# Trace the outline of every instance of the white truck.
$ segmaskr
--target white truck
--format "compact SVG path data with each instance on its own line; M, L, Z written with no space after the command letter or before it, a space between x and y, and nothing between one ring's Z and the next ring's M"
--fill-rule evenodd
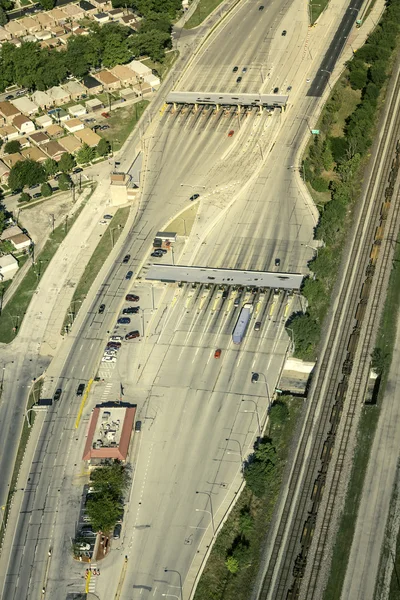
M240 344L244 336L250 320L253 310L253 306L250 302L243 305L241 310L232 335L233 343Z

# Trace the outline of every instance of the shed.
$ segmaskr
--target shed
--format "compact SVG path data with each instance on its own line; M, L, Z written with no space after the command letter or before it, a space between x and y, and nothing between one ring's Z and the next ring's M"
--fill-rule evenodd
M31 245L31 241L29 237L22 233L9 238L9 240L13 245L16 250L22 250L29 247Z
M104 104L98 99L96 97L85 102L85 105L88 111L90 112L96 110L98 110L104 108Z
M15 274L18 270L18 262L12 254L8 254L0 257L0 274L2 281L8 280L12 279Z
M68 112L71 113L69 114L75 117L81 116L86 114L86 109L83 105L79 104L78 105L74 105L68 108Z
M12 100L12 103L17 110L22 113L26 115L32 115L38 112L38 107L26 96L25 96Z

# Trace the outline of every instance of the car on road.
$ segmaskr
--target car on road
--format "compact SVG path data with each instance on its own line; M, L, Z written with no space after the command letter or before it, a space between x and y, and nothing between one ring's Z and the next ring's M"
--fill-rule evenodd
M105 220L103 219L99 221L99 224L106 225L108 225L108 222Z
M115 363L117 359L116 356L108 356L106 355L102 357L102 362L108 362Z
M307 78L306 81L308 83L312 80L309 78Z
M277 86L275 89L274 87L273 93L276 94L279 92L279 88Z
M35 189L39 187L39 184L36 184L29 186L28 190L29 189Z
M123 309L122 314L136 314L139 312L140 308L141 307L138 306L134 307L127 307Z
M288 86L287 89L288 92L292 90L292 86Z
M124 257L122 262L125 264L128 263L131 257L131 255L130 254L126 254L128 255L124 255L126 256Z
M242 73L246 73L247 71L247 67L243 67L242 69Z
M135 426L135 430L136 432L140 432L141 430L142 423L139 419L137 422L136 420Z
M159 258L163 256L165 254L159 249L155 250L151 253L152 258L153 257L155 257Z
M78 386L76 394L78 396L82 396L85 388L85 384L82 383Z
M257 321L255 324L254 329L255 331L259 331L261 328L262 321L261 323L261 321Z
M114 217L111 215L107 214L102 217L107 220L110 220Z
M72 170L73 174L77 174L83 172L83 169L79 167L76 168Z
M108 119L109 117L110 119L110 114L108 112L105 112L101 113L101 117L102 115L103 117Z
M223 299L226 299L227 298L229 293L228 290L224 290L222 296Z
M106 348L104 352L104 355L107 356L117 356L118 352L118 349L108 348Z
M276 267L279 267L280 265L280 258L275 258L275 259L274 263Z
M193 201L200 197L200 195L198 194L194 194L190 197L190 201Z
M133 271L128 271L125 277L126 280L130 280L131 279L133 275Z
M126 334L125 337L126 340L133 339L140 337L140 335L139 331L135 330L137 331L132 331Z
M233 71L234 73L238 71L239 67L237 66L236 65L233 69Z
M123 337L119 335L114 335L110 337L110 341L113 342L122 341L123 339Z
M129 324L131 321L129 317L120 317L117 322L119 324Z
M259 379L259 373L254 372L252 373L251 382L253 383L257 383Z
M239 296L235 298L234 305L236 307L238 307L240 303L240 298Z
M109 343L108 341L106 348L112 348L119 349L121 346L121 342L117 341L110 341ZM121 337L120 335L119 337Z
M240 83L242 81L242 77L240 76L236 79L236 83Z
M228 134L228 137L232 137L234 134L234 130L230 130Z
M42 194L38 192L38 193L33 194L33 198L36 199L41 197L42 195Z
M11 94L5 97L6 102L7 101L8 101L14 98L14 95Z
M264 6L262 5L260 5L258 10L261 11L263 11L264 10Z
M281 35L284 36L286 36L287 32L286 30L283 30Z
M220 358L221 354L221 349L217 349L214 354L214 358Z
M132 294L127 294L125 298L126 301L134 302L138 302L140 300L139 296Z
M99 307L98 312L99 314L103 314L105 310L105 304L101 304Z
M113 536L114 539L119 539L121 534L121 530L122 528L121 524L117 523L114 529Z
M53 399L54 401L58 401L60 398L62 393L62 389L60 388L58 388L55 393Z

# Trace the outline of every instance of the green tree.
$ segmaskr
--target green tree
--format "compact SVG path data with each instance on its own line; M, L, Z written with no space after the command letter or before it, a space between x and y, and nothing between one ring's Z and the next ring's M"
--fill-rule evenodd
M47 183L43 183L41 187L41 193L43 197L49 197L52 195L53 191L50 185L46 182Z
M71 171L76 166L76 162L74 157L70 154L68 153L64 153L61 157L58 164L59 170L64 173L67 173Z
M5 26L8 21L7 15L5 11L1 6L0 9L0 26Z
M105 156L109 154L110 150L110 142L104 138L101 138L96 148L96 152L98 156Z
M371 355L371 365L372 367L378 375L382 374L390 364L390 355L379 347L375 347Z
M30 201L31 199L31 198L30 194L26 193L27 192L22 192L20 196L19 202L20 201L25 203Z
M318 344L320 336L320 328L313 316L308 313L297 315L291 321L290 327L293 331L294 337L296 355L306 360L315 360L315 356L316 348ZM329 202L328 204L333 204L333 202Z
M232 556L228 556L225 562L225 563L227 570L232 574L236 574L239 570L239 563L237 559Z
M23 161L18 161L12 168L9 175L8 182L9 187L14 191L14 190L28 186L44 183L46 179L46 173L44 167L40 164L30 159Z
M387 76L387 63L384 61L378 61L373 64L370 68L369 74L371 81L379 87L381 87L386 80Z
M125 466L118 462L93 470L90 477L92 487L101 494L105 493L109 493L116 497L120 497L122 493L127 487L129 479L128 473Z
M270 417L271 427L278 427L280 428L284 426L287 421L289 417L289 411L288 407L286 403L280 400L274 402L271 408L270 413Z
M254 528L254 519L252 515L248 506L246 506L241 510L239 518L239 529L242 534L249 534L253 532Z
M121 502L112 495L106 492L100 494L96 494L88 500L86 508L91 523L94 530L101 531L106 533L112 530L121 514L123 508Z
M130 38L129 43L132 53L136 56L141 56L148 55L154 61L162 62L165 57L165 49L171 47L171 38L169 34L161 31L153 30L144 33L140 33Z
M146 17L141 23L140 32L142 33L146 33L152 30L156 30L164 32L170 34L172 29L171 18L167 13L159 13L152 11Z
M368 73L366 68L362 69L352 70L349 77L350 82L352 89L356 90L360 90L364 88L366 86Z
M44 163L44 167L46 174L50 177L54 175L59 172L59 168L58 163L54 160L50 158L47 158Z
M71 73L77 77L82 77L88 73L90 69L100 66L101 62L101 43L98 37L93 34L85 36L73 36L68 41L66 56L66 66Z
M258 498L264 496L273 479L275 470L276 460L276 450L269 438L264 438L258 442L258 443L253 454L249 458L245 466L244 477L249 488Z
M80 164L84 164L88 163L94 159L96 154L95 149L87 145L89 144L83 144L77 154L77 162Z
M117 23L107 23L99 30L98 35L102 45L102 62L105 67L111 68L118 64L126 63L131 57L131 53L127 41L129 34L128 28L124 27Z
M4 147L4 151L6 154L10 154L17 153L21 150L21 145L19 141L17 140L12 140L8 142L7 142Z
M68 174L64 173L62 173L58 179L58 183L60 191L65 191L71 188L72 186L72 182L71 178Z
M35 42L23 42L19 48L17 48L14 58L14 64L15 74L14 72L15 82L19 85L31 89L35 89L36 85L36 80L38 68L41 63L41 47Z
M55 5L55 0L39 0L40 5L41 5L44 10L51 10Z

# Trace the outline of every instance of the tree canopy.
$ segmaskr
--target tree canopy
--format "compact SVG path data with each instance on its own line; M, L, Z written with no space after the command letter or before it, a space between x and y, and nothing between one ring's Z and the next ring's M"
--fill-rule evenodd
M12 191L28 186L44 183L46 180L46 173L44 167L40 164L30 159L23 161L18 161L11 169L8 180L8 184Z

